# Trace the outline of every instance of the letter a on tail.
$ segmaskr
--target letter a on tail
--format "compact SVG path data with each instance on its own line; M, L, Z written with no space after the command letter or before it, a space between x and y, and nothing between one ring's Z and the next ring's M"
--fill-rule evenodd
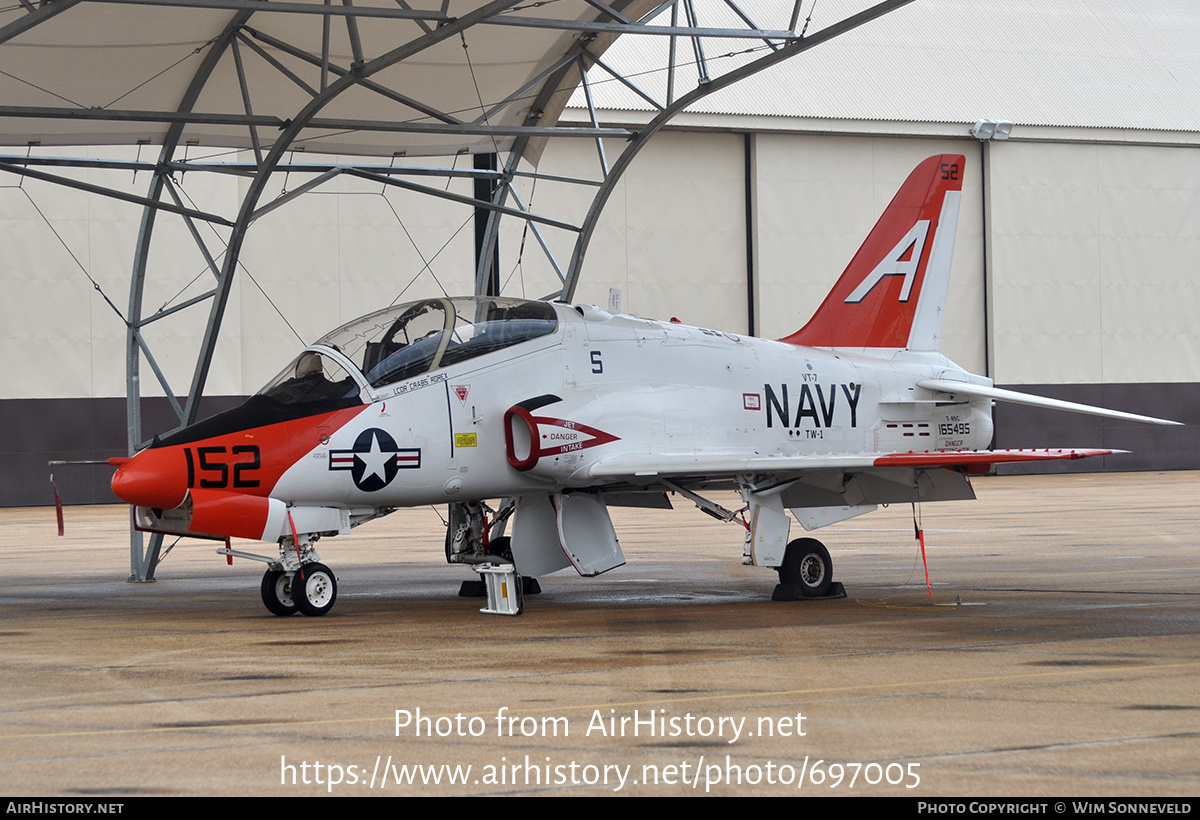
M962 155L943 154L926 159L908 177L814 316L802 329L782 340L793 344L818 347L937 350L948 285L965 159Z

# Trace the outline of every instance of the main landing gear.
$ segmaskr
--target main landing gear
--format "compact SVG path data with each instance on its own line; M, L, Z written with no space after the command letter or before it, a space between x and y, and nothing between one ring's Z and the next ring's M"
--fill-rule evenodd
M777 569L780 580L772 595L773 601L792 601L817 598L834 599L847 597L843 585L833 580L833 565L828 550L820 541L810 538L800 538L789 542L785 549L783 562Z
M800 538L788 542L777 570L780 579L772 594L772 601L789 601L846 598L843 584L833 581L833 564L827 548L818 539ZM730 510L708 499L668 482L662 482L671 490L691 500L701 511L725 522L740 522L745 529L743 565L758 563L752 549L755 530L744 514L749 510L762 539L768 546L763 565L772 566L779 554L772 550L785 538L790 527L790 519L777 495L769 492L763 497L756 497L753 485L740 485L746 506L739 510Z
M538 594L541 590L537 578L520 576L514 571L511 538L503 534L508 520L515 510L514 499L504 499L496 512L482 502L454 502L449 505L445 550L447 562L470 565L476 572L479 579L462 581L458 597L488 598L488 606L481 611L496 614L519 615L523 609L523 596Z

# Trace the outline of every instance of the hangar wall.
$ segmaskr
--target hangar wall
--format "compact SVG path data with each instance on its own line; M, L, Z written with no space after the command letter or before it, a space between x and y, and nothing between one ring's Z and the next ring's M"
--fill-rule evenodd
M1192 272L1200 261L1200 154L1191 146L1016 139L983 148L972 138L798 132L677 129L661 133L637 159L610 201L590 247L576 301L607 304L609 288L620 288L627 312L747 333L752 306L757 334L775 338L797 329L818 305L909 171L924 157L941 152L963 152L967 163L943 353L1007 386L1041 386L1047 394L1199 422L1200 338L1188 325L1200 304ZM1 446L0 505L49 503L48 458L106 458L123 450L124 325L87 277L124 311L139 209L28 180L21 186L0 186L0 236L9 252L0 276L5 295L0 322L0 351L8 367L0 391L0 416L10 434ZM342 178L264 217L251 228L208 386L214 411L259 388L302 347L344 321L397 300L472 289L472 234L460 207ZM1199 449L1189 432L1123 426L1005 407L997 410L998 446L1109 445L1129 439L1139 456L1107 459L1106 469L1200 467ZM205 263L181 224L156 238L147 304L164 304L207 288ZM511 227L500 235L504 292L540 298L557 279L528 234ZM193 307L186 322L163 323L156 346L174 383L186 384L207 310ZM55 476L68 504L107 500L107 467L63 467ZM244 181L187 176L183 186L198 207L227 211L237 203ZM550 147L540 169L586 173L596 162L594 144L581 141ZM536 205L576 218L585 200L546 188L522 193ZM546 231L560 259L568 257L572 235ZM162 426L170 423L165 403L148 411ZM130 192L141 193L147 181L127 173ZM144 369L143 394L154 395L158 387ZM748 301L749 258L753 259L754 303ZM747 201L753 225L747 254Z
M1179 382L1200 380L1200 334L1195 327L1196 309L1200 304L1200 283L1195 274L1200 258L1200 151L1190 147L1012 142L990 150L991 253L993 270L994 378L1007 383Z
M1200 308L1200 286L1194 274L1200 264L1200 153L1194 145L1016 142L989 148L989 187L991 278L992 375L997 383L1067 400L1118 408L1183 421L1188 428L1149 427L1007 405L996 407L997 446L1100 446L1132 452L1103 458L1104 470L1175 469L1200 467L1200 336L1194 322ZM1057 471L1083 471L1090 461L1058 465ZM1005 472L1033 472L1027 466L1012 466Z

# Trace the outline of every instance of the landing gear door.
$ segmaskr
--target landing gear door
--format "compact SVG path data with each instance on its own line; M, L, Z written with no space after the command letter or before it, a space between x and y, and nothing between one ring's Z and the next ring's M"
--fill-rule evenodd
M871 512L877 509L877 504L864 504L856 506L835 506L792 508L791 512L806 531L813 531L817 529Z
M527 496L519 498L513 527L512 546L514 562L518 572L525 576L540 576L571 566L582 576L591 577L624 565L625 559L604 503L598 496L586 493Z
M540 577L572 566L559 545L555 509L548 495L531 495L518 498L514 519L511 545L516 571L526 577Z
M592 577L626 564L625 560L604 502L599 496L588 493L578 493L569 495L555 495L554 500L557 507L557 529L562 549L580 575L586 577Z
M790 519L784 509L780 495L776 493L763 497L744 492L743 497L747 499L750 506L750 520L746 535L748 552L752 556L754 565L762 567L779 567L782 563L790 529Z

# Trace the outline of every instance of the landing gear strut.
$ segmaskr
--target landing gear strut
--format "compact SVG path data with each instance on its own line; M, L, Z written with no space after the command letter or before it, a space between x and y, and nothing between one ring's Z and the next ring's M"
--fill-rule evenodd
M486 504L479 502L454 502L449 505L448 525L445 545L447 561L479 567L513 565L511 538L503 534L509 517L515 510L513 499L505 499L494 513ZM468 580L461 583L458 597L485 598L490 597L486 580ZM511 572L505 574L519 586L521 595L533 595L541 592L537 578L520 576Z

